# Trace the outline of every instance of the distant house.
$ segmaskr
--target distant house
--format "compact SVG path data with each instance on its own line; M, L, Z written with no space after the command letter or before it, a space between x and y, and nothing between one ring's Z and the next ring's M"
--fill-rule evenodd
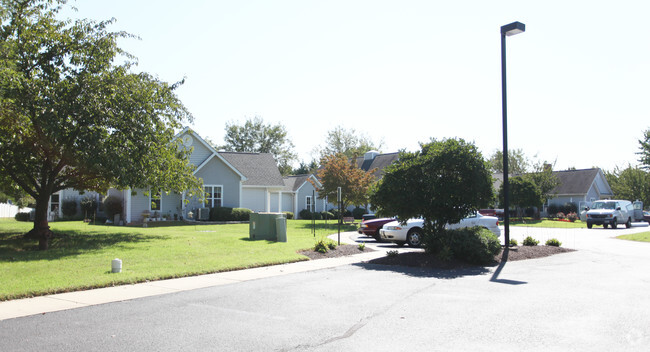
M186 192L177 193L154 189L115 190L111 189L107 193L122 199L124 211L121 218L127 223L143 221L143 213L149 213L151 217L188 218L190 211L195 219L198 215L198 209L218 207L246 208L259 212L267 212L272 210L272 194L276 194L285 189L285 183L271 154L265 153L242 153L217 151L193 130L185 128L174 138L181 141L183 146L193 150L188 160L195 166L194 175L203 179L205 196L191 195ZM66 188L51 197L50 208L54 216L62 216L61 203L68 199L72 199L78 202L83 197L93 197L100 202L105 196L92 192L81 192Z
M300 210L307 209L312 209L316 212L327 211L335 206L328 203L327 199L318 199L319 195L317 188L322 186L316 176L308 174L303 175L287 176L283 179L285 185L283 189L271 195L272 199L271 210L276 212L291 211L298 219Z
M609 199L613 198L613 192L604 175L601 169L597 168L587 169L559 171L552 172L558 179L560 184L551 192L557 196L549 200L548 205L552 204L561 205L568 203L575 203L581 210L584 206L588 206L594 201L602 199Z
M544 205L544 209L552 204L560 206L566 203L574 203L581 209L590 205L593 201L601 199L612 199L613 193L601 169L597 168L590 169L553 171L553 175L557 177L559 184L551 192L554 196ZM493 174L495 192L498 191L503 181L503 173ZM516 177L516 175L512 175L509 177Z
M393 153L381 154L376 151L370 151L356 159L356 163L359 168L365 171L369 171L375 169L373 175L377 181L382 178L384 174L385 168L398 160L399 153Z

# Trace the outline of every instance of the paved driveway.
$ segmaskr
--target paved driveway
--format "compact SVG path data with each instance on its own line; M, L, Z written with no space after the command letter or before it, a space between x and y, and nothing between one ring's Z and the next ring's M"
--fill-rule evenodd
M551 230L553 236L579 251L540 259L508 263L500 267L448 271L414 269L361 264L287 275L179 293L8 320L0 321L0 351L142 351L212 350L217 351L501 351L647 351L650 344L650 244L623 241L609 238L614 235L638 231L648 231L648 226L633 229ZM534 234L545 242L546 230L513 228L513 237Z

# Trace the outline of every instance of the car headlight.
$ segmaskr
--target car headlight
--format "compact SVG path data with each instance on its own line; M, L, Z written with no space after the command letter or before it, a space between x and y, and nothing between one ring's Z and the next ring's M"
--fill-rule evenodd
M386 230L400 230L403 229L399 226L388 226L387 225Z

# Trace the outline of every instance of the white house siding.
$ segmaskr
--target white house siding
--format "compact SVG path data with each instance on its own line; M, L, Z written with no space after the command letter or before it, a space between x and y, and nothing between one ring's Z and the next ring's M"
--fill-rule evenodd
M255 212L265 212L271 210L266 208L268 194L266 188L250 188L244 187L242 190L242 203L240 207L249 209Z
M143 219L142 213L146 210L149 211L150 207L150 198L148 194L148 190L136 189L131 195L131 222L141 222Z
M282 205L282 211L289 211L295 214L296 212L294 208L293 210L293 204L294 194L290 193L282 193L282 201L281 199Z
M285 211L284 209L280 209L281 207L281 205L279 203L279 193L272 193L270 196L270 211L273 212Z
M204 185L217 185L222 186L222 206L235 208L240 207L240 182L241 178L229 167L217 157L214 157L196 173L196 176L202 178Z

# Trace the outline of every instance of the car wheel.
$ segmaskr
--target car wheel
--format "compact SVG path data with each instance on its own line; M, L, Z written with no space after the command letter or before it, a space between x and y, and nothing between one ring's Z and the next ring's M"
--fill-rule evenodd
M408 232L407 237L407 242L410 247L412 247L417 248L421 246L422 242L422 231L419 229L412 229Z
M610 224L604 223L603 226L604 229L607 229L609 225Z
M618 228L617 227L617 220L618 219L614 218L611 224L611 228L614 229Z
M625 223L625 227L627 228L631 228L632 224L631 226L631 218L628 218L627 222Z
M592 229L593 225L593 224L588 222L587 224L587 228L590 229Z

